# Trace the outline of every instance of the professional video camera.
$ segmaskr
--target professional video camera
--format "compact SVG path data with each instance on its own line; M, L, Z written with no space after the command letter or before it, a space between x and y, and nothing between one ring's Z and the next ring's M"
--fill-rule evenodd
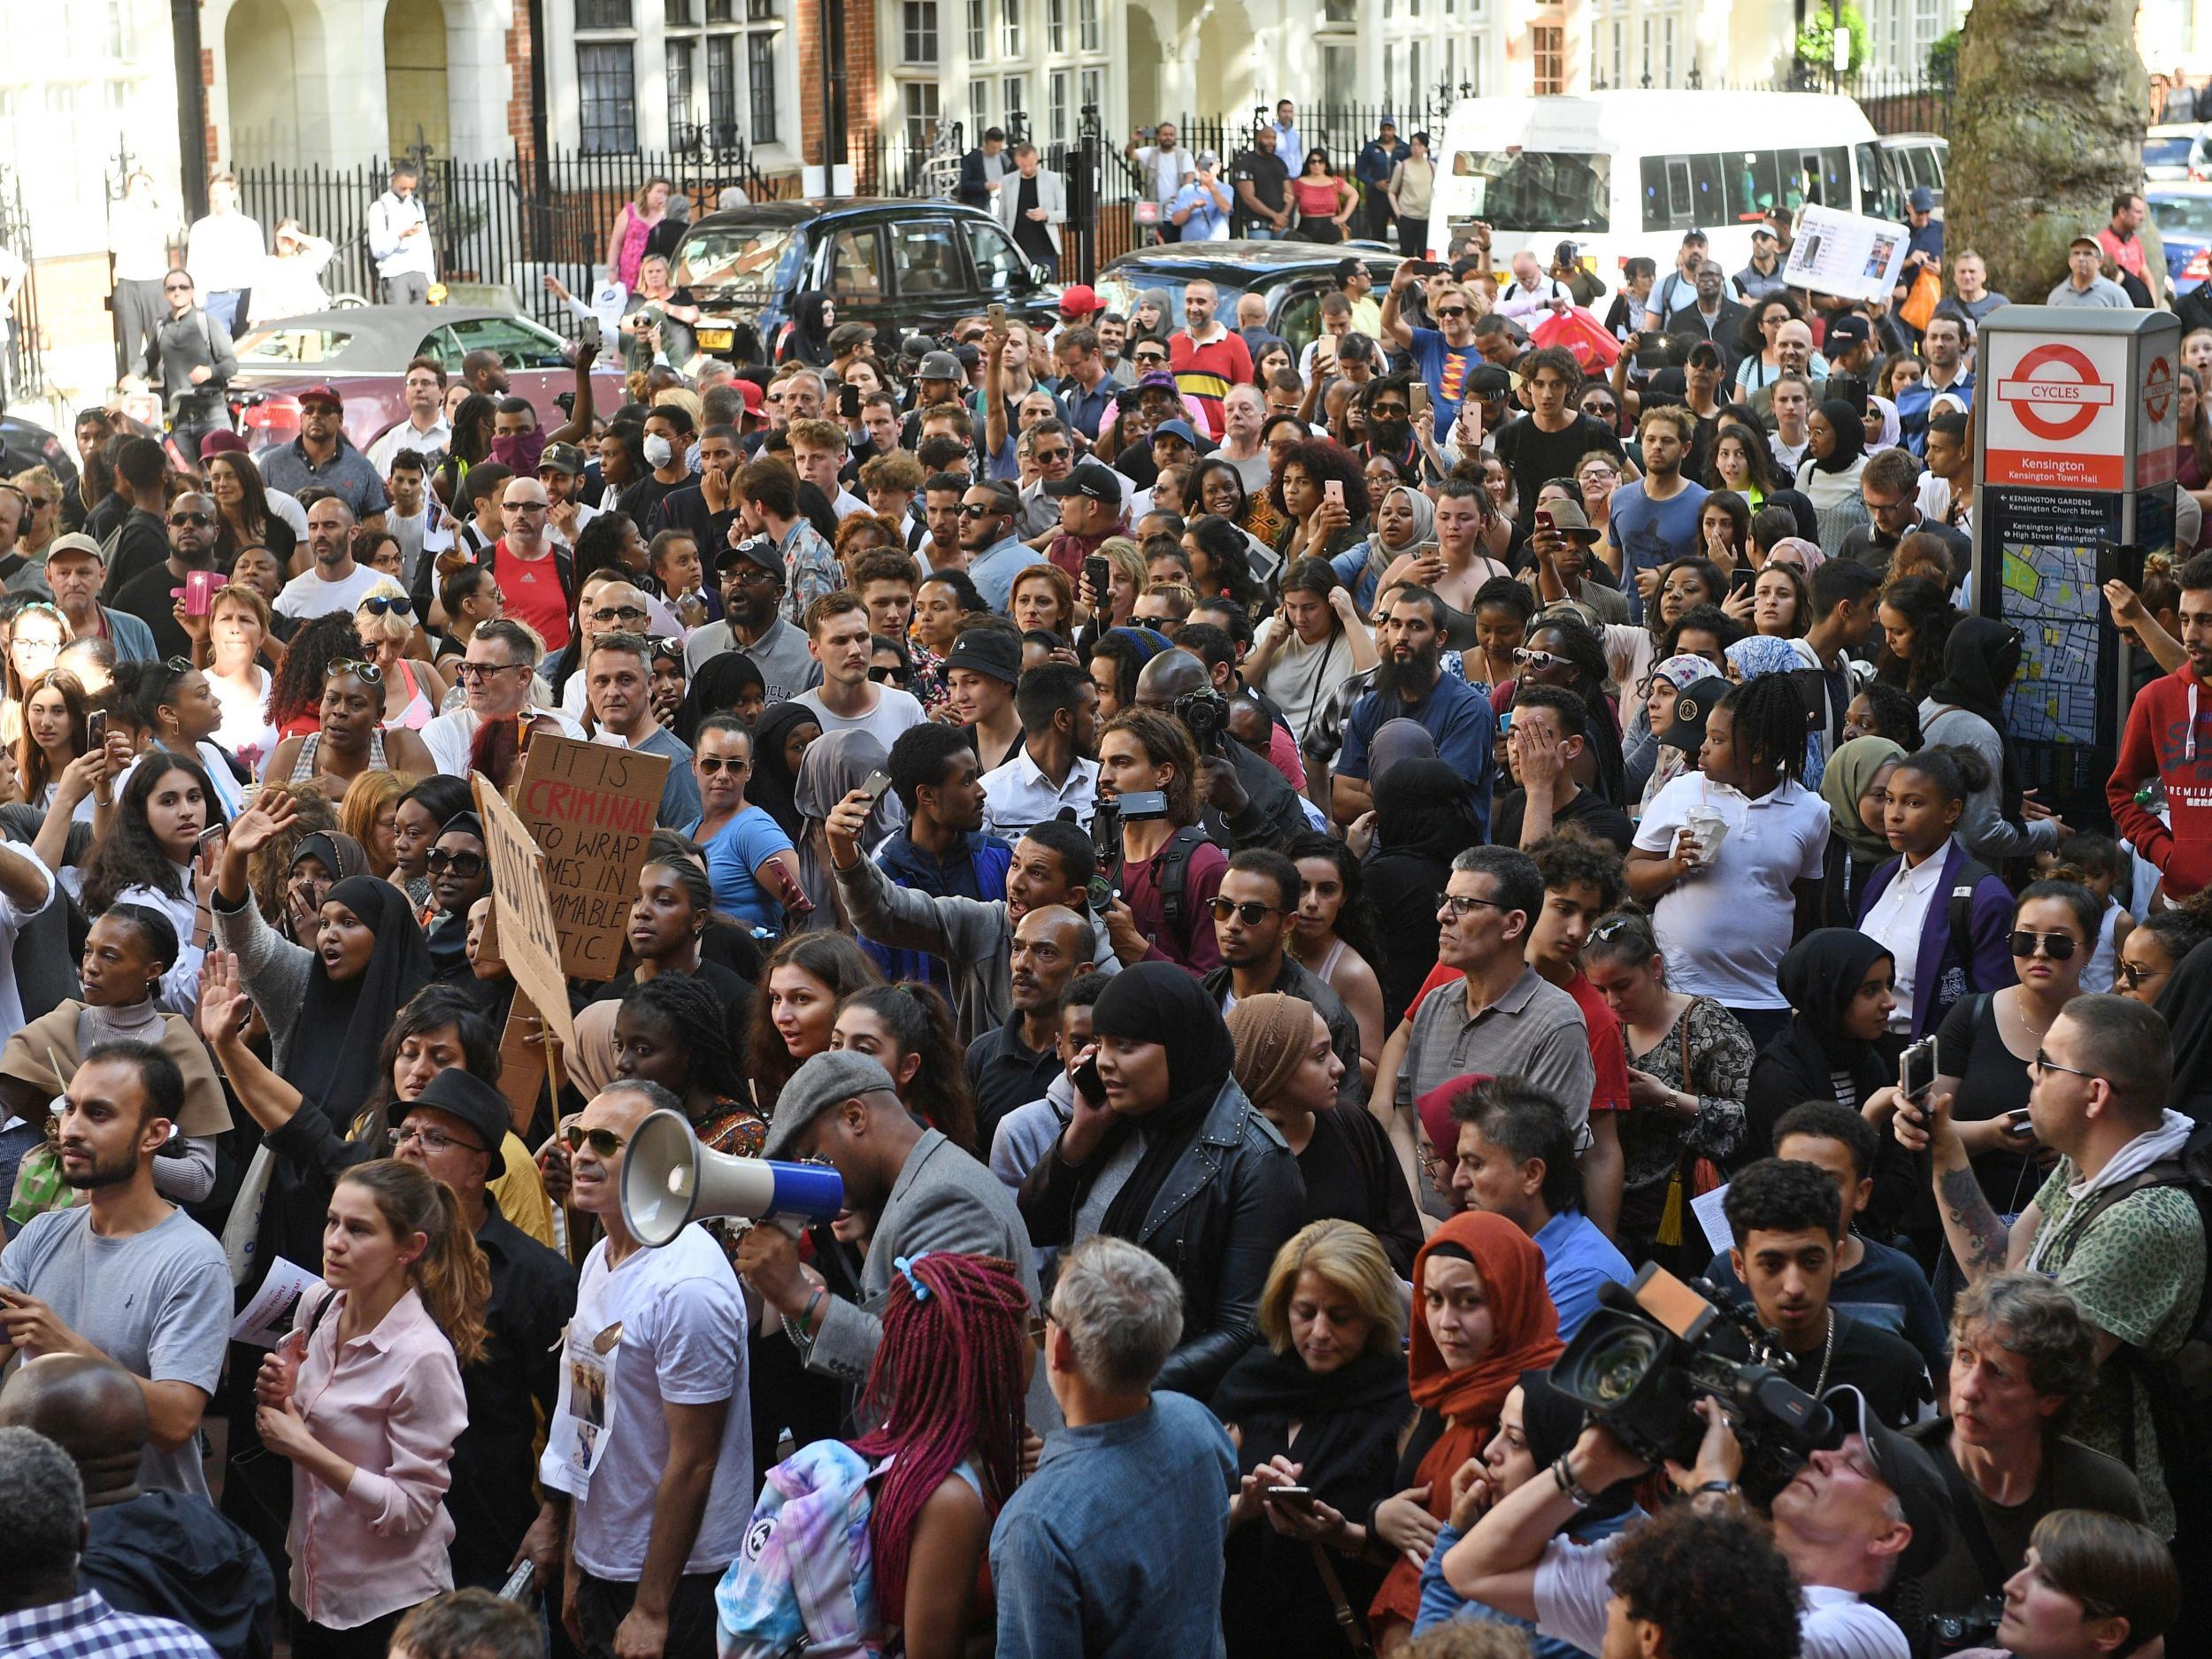
M1549 1379L1632 1450L1654 1463L1693 1463L1706 1426L1694 1407L1700 1395L1715 1398L1724 1409L1747 1455L1740 1483L1755 1502L1764 1504L1831 1435L1832 1425L1827 1408L1778 1372L1754 1308L1704 1280L1688 1284L1654 1263L1640 1271L1632 1288L1608 1283L1600 1293L1604 1306L1592 1313L1553 1366Z
M1188 692L1177 698L1172 706L1173 714L1188 730L1199 756L1224 755L1223 741L1228 730L1230 706L1225 697L1210 688Z

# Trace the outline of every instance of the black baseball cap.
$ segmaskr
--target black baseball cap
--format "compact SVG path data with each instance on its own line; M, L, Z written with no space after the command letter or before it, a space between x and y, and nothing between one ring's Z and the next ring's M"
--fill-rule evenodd
M1867 318L1855 312L1846 311L1835 315L1827 323L1824 342L1824 349L1844 344L1863 342L1871 340L1871 328Z
M965 669L995 678L1010 685L1018 683L1021 672L1022 644L1013 634L994 626L972 627L957 636L945 660L946 670Z
M1681 688L1674 710L1671 725L1659 739L1661 743L1681 749L1694 758L1701 748L1709 712L1731 689L1731 682L1716 672L1712 677L1700 679Z
M782 578L787 573L783 557L773 541L764 536L747 537L733 546L726 546L716 557L717 572L727 571L733 564L742 561L750 562Z
M1121 506L1124 497L1114 472L1102 464L1087 461L1075 466L1064 478L1043 480L1041 487L1046 495L1058 498L1081 496L1111 506Z

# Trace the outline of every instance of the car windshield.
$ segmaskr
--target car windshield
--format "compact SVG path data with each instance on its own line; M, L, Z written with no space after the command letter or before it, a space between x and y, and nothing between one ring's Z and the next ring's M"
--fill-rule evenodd
M2147 166L2165 166L2186 168L2190 161L2193 141L2188 134L2147 138L2143 150L2143 164Z
M2149 204L2154 219L2161 232L2212 240L2212 196L2154 196Z
M353 336L349 331L320 327L278 325L253 330L235 342L235 357L242 366L329 363L344 350Z
M766 297L784 287L787 266L795 266L801 243L800 227L778 224L702 227L686 237L679 250L673 275L675 285L733 290Z
M1453 156L1453 174L1472 180L1467 216L1486 221L1496 232L1601 233L1609 231L1611 157L1608 155L1534 151L1511 147L1495 151L1461 150Z

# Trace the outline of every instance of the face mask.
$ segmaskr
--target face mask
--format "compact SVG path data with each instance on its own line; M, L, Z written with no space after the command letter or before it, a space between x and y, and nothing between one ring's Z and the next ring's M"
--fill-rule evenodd
M670 439L657 434L649 434L642 439L642 453L648 465L657 470L670 464L673 456L673 445Z

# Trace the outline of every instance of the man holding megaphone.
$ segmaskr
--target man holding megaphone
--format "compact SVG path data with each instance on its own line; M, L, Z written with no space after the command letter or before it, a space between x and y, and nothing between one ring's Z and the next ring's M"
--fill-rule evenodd
M1027 1231L1010 1193L986 1166L914 1117L899 1099L892 1078L874 1058L852 1050L830 1050L808 1059L784 1086L763 1151L768 1159L818 1159L833 1166L843 1179L847 1208L872 1217L872 1230L860 1281L864 1302L856 1307L829 1294L818 1275L800 1263L793 1240L779 1226L755 1226L739 1248L737 1269L767 1305L780 1314L810 1368L855 1384L864 1381L881 1334L880 1317L898 1258L934 1251L995 1257L1016 1264L1033 1308L1039 1292Z

